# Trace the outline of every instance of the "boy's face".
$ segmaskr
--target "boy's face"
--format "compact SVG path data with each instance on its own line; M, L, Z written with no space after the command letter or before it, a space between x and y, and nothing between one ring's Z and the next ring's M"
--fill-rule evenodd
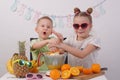
M52 34L52 27L53 29L52 22L48 19L41 19L38 23L36 29L35 29L38 34L40 38L44 39L48 39L46 38L50 37L48 36Z

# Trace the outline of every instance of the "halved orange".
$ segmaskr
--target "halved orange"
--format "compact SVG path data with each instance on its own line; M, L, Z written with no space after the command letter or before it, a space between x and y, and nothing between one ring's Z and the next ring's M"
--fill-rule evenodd
M63 72L62 70L61 77L61 78L66 79L70 78L71 76L70 70L64 70Z
M74 76L78 76L80 73L79 69L76 67L71 67L70 69L70 73Z
M58 80L56 79L60 78L60 71L56 69L54 69L50 71L50 77L54 80Z

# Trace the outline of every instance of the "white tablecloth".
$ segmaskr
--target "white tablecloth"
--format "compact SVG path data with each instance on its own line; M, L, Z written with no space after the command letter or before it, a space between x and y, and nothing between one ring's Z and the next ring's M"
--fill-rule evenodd
M9 73L7 73L1 77L0 80L27 80L24 78L17 78L13 75ZM107 80L107 78L103 75L98 77L90 79L88 80ZM42 80L52 80L52 79L46 76L45 77L44 75ZM77 80L75 79L68 79L71 80ZM60 78L60 80L61 80L61 79Z

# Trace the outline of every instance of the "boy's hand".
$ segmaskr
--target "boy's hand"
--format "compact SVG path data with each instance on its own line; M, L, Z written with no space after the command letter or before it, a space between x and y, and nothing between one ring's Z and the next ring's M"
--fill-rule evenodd
M58 48L54 46L51 45L56 45L60 43L60 39L56 38L53 38L49 40L48 46L50 50L50 51L54 52L58 50Z
M60 43L58 44L48 44L48 46L50 50L50 51L54 52L59 50L60 54L64 53L64 50L60 48Z
M49 38L48 44L59 44L60 43L60 39L56 38L51 38L50 40Z

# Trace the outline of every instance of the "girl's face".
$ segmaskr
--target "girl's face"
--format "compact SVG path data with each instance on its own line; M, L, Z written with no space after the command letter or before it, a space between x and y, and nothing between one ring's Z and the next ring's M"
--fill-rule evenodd
M80 16L76 16L74 19L73 23L73 27L77 35L77 39L80 40L87 38L89 35L89 33L91 29L92 25L87 17Z
M41 19L38 23L36 29L35 29L38 34L40 38L45 39L47 39L52 33L52 27L53 29L52 22L48 19Z

